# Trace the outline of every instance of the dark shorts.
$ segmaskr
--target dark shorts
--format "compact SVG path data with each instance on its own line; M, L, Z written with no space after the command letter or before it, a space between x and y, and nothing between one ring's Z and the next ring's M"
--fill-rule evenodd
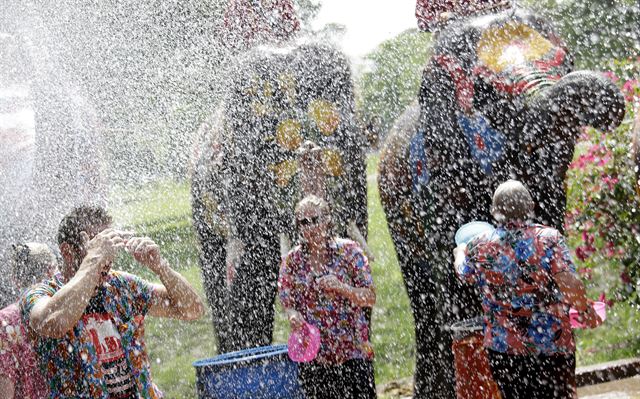
M299 363L299 380L305 393L307 399L334 399L338 398L351 399L365 399L376 398L376 392L374 378L373 363L371 360L359 359L353 359L339 365L323 365L315 363Z
M575 355L548 355L528 356L510 355L488 350L488 354L493 377L503 395L503 399L570 399L577 398L575 372Z

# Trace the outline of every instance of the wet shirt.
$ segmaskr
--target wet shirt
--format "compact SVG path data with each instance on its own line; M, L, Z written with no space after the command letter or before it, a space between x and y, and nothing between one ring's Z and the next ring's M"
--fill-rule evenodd
M14 384L16 398L25 399L41 399L47 397L47 390L44 378L40 371L35 351L29 341L26 330L22 321L18 304L12 304L0 311L0 373Z
M40 358L40 365L49 383L50 398L100 398L104 399L145 398L161 398L162 394L151 381L150 366L146 352L144 338L144 319L150 307L153 290L152 286L136 276L119 272L111 272L107 280L90 301L83 315L72 330L60 339L36 337L34 345ZM61 275L57 274L52 279L31 289L24 295L21 303L23 320L28 323L30 312L38 299L52 296L64 286Z
M484 346L498 352L523 355L532 354L570 354L575 352L575 344L569 320L569 305L565 304L553 278L555 274L562 272L575 273L575 268L564 240L557 230L543 225L510 225L498 227L494 232L477 237L467 245L466 260L457 272L465 280L476 284L480 291L485 318Z
M308 259L301 246L293 248L283 261L278 282L279 296L283 306L300 312L305 320L319 329L321 337L321 346L315 361L327 364L340 364L351 359L373 359L373 349L369 340L369 325L365 309L352 304L348 299L336 296L332 297L324 294L315 283L316 278L332 273L342 282L356 288L373 288L373 282L368 262L361 249L355 242L344 239L335 239L330 245L331 262L325 265L324 272L318 275L312 271Z

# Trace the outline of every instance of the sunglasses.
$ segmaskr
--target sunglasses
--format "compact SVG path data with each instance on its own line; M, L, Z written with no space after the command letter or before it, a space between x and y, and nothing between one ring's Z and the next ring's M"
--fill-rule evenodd
M324 220L324 215L318 215L314 216L297 219L296 223L297 223L298 226L303 227L313 226L317 225Z

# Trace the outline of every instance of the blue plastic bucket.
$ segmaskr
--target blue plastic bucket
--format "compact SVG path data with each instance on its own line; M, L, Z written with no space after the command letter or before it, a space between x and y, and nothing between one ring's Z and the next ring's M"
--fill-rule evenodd
M277 345L249 349L235 352L227 353L208 359L200 360L193 363L196 373L198 397L202 399L237 399L245 398L268 399L283 398L304 399L304 394L298 382L298 366L288 358L286 345Z

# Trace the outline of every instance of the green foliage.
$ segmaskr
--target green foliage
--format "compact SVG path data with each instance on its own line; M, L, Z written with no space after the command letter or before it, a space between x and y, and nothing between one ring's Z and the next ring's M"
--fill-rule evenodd
M382 43L371 53L364 57L371 67L371 71L365 71L356 82L357 92L357 104L363 121L378 120L380 132L386 132L392 125L395 120L411 102L417 98L423 69L430 52L431 35L410 29L393 38Z
M577 65L582 68L590 68L605 63L611 59L624 59L640 55L640 39L638 27L640 23L640 3L634 0L568 0L564 1L554 0L545 0L541 1L527 1L530 7L555 22L560 31L561 37L568 42L568 46L576 57Z
M640 100L640 83L634 79L627 80L618 78L640 67L640 59L614 63L619 67L608 75L620 85L627 100L627 115L621 126L612 132L603 133L590 128L585 130L577 147L575 161L571 164L567 179L568 196L566 224L569 240L575 250L579 271L584 277L593 295L600 295L616 302L627 301L639 303L637 285L640 278L640 199L636 189L636 166L630 154L632 125L634 116L634 104Z

